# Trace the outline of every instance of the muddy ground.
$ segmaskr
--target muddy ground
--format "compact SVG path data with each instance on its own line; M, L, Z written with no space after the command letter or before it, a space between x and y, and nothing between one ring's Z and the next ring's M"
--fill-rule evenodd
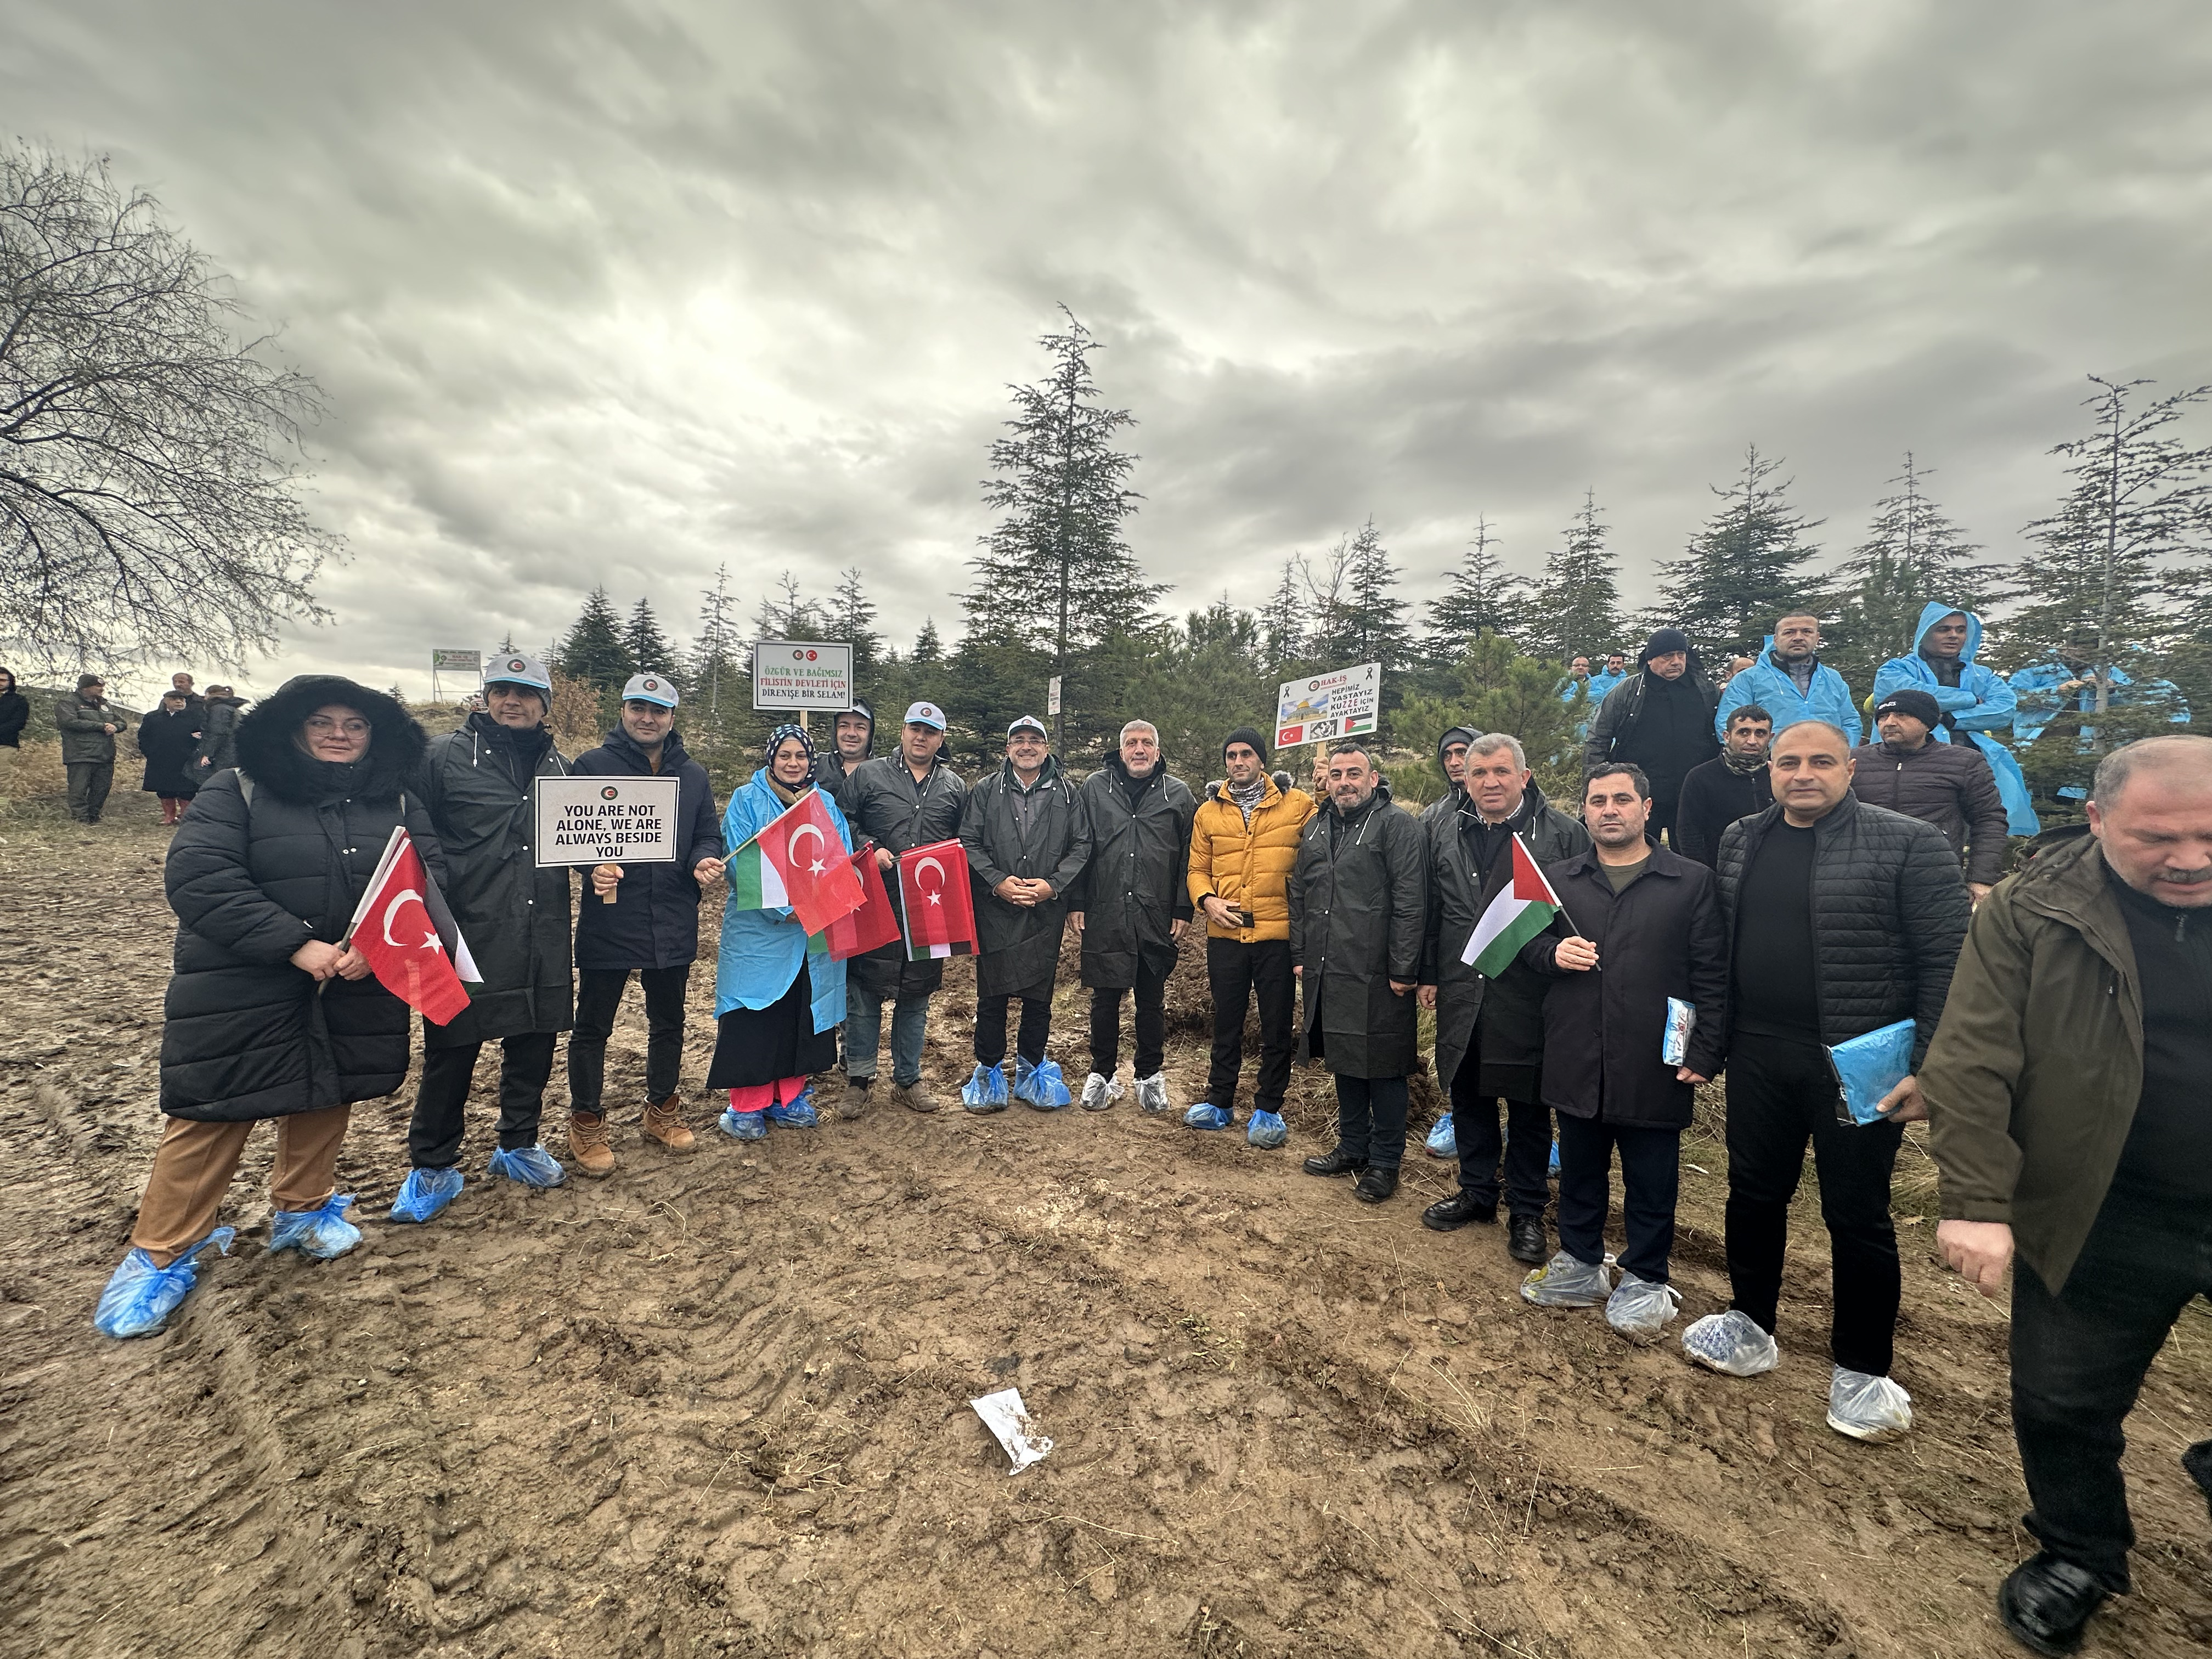
M1890 1449L1846 1443L1825 1427L1826 1268L1815 1207L1802 1200L1774 1374L1736 1382L1613 1338L1598 1317L1527 1309L1498 1228L1425 1233L1418 1210L1448 1189L1449 1167L1416 1157L1400 1199L1375 1211L1295 1167L1327 1134L1327 1079L1300 1073L1290 1149L1270 1154L1134 1113L919 1116L897 1110L672 1161L621 1131L617 1175L538 1195L479 1181L493 1112L480 1087L461 1201L428 1229L381 1221L404 1169L402 1101L360 1107L341 1170L368 1240L336 1264L266 1255L265 1136L230 1195L240 1238L162 1337L118 1346L89 1328L91 1304L120 1252L156 1132L155 1064L171 922L160 895L163 836L134 794L92 831L31 806L0 825L0 999L8 1019L0 1105L9 1167L0 1200L0 1651L11 1656L1055 1655L1599 1656L2004 1654L1990 1596L2028 1543L2004 1397L2005 1310L1966 1294L1934 1266L1924 1157L1909 1148L1899 1185L1908 1279L1898 1374L1915 1398L1919 1429ZM2212 1643L2207 1513L2174 1458L2212 1427L2212 1321L2199 1303L2156 1367L2131 1425L2138 1592L2100 1620L2092 1652L2181 1656ZM1720 1146L1693 1135L1676 1269L1690 1318L1722 1304ZM1057 1449L1017 1478L966 1401L1014 1383ZM948 1096L967 1068L964 970L957 967L932 1036L931 1074ZM1181 1102L1203 1082L1199 988L1184 969L1170 1068ZM637 1097L643 1038L634 999L611 1060L611 1098ZM712 1037L702 974L686 1075L696 1085Z

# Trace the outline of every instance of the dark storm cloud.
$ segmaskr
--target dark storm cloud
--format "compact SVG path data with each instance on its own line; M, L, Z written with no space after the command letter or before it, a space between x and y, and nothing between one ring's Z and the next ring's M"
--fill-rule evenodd
M1702 519L1749 441L1784 458L1832 553L1846 550L1908 447L1955 518L2001 553L2053 491L2048 444L2073 432L2084 370L2211 379L2204 81L2212 28L2194 4L1577 5L608 6L26 5L6 5L0 88L15 130L65 149L109 152L122 179L149 185L330 392L333 417L314 434L319 512L355 550L325 586L337 628L298 637L259 679L315 659L416 684L429 645L550 639L599 581L623 605L646 592L682 633L721 563L746 609L785 567L817 590L857 563L902 632L925 613L955 626L987 444L1063 301L1099 332L1101 384L1140 417L1137 546L1177 605L1263 596L1286 554L1318 551L1372 514L1419 592L1431 588L1484 511L1525 570L1595 488L1638 598Z

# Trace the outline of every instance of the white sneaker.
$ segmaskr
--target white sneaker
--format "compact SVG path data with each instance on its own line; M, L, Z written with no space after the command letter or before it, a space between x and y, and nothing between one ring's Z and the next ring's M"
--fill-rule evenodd
M1122 1085L1117 1081L1094 1072L1089 1074L1078 1102L1083 1109L1095 1112L1107 1110L1123 1092Z
M1168 1112L1170 1104L1167 1085L1164 1073L1157 1073L1149 1077L1135 1079L1136 1102L1145 1112L1154 1114Z
M1773 1338L1741 1310L1730 1310L1723 1313L1706 1316L1692 1322L1682 1334L1682 1346L1691 1360L1731 1376L1749 1377L1771 1370L1779 1363L1779 1349Z
M1535 1305L1565 1309L1585 1309L1606 1304L1612 1286L1605 1264L1584 1264L1566 1251L1559 1251L1543 1267L1534 1270L1525 1277L1519 1293L1525 1301Z
M1858 1372L1837 1365L1832 1372L1827 1424L1839 1433L1859 1440L1880 1443L1900 1439L1913 1425L1909 1394L1890 1378Z
M1607 1322L1615 1332L1633 1341L1646 1342L1656 1340L1679 1310L1680 1297L1670 1284L1647 1281L1624 1271L1619 1285L1613 1291L1604 1308Z

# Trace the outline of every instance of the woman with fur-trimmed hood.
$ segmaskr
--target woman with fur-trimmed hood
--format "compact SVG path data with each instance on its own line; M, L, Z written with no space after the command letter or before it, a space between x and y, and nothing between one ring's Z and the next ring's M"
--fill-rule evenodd
M334 1194L336 1162L353 1102L392 1094L410 1068L410 1007L374 979L366 959L342 939L395 826L404 823L434 878L444 875L443 856L423 803L404 787L424 753L424 732L393 698L334 675L295 678L239 721L235 766L206 779L167 853L164 885L179 924L161 1048L160 1109L168 1117L131 1235L131 1247L102 1296L94 1324L118 1338L156 1333L194 1285L198 1257L210 1245L227 1254L234 1230L215 1225L223 1195L257 1121L276 1121L270 1246L326 1260L350 1250L362 1235L344 1217L352 1195Z

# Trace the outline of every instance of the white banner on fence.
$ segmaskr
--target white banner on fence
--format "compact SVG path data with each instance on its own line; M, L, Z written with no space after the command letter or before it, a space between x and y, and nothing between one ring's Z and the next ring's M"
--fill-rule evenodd
M1278 749L1376 732L1379 705L1380 663L1369 663L1282 684L1279 690L1274 746Z

